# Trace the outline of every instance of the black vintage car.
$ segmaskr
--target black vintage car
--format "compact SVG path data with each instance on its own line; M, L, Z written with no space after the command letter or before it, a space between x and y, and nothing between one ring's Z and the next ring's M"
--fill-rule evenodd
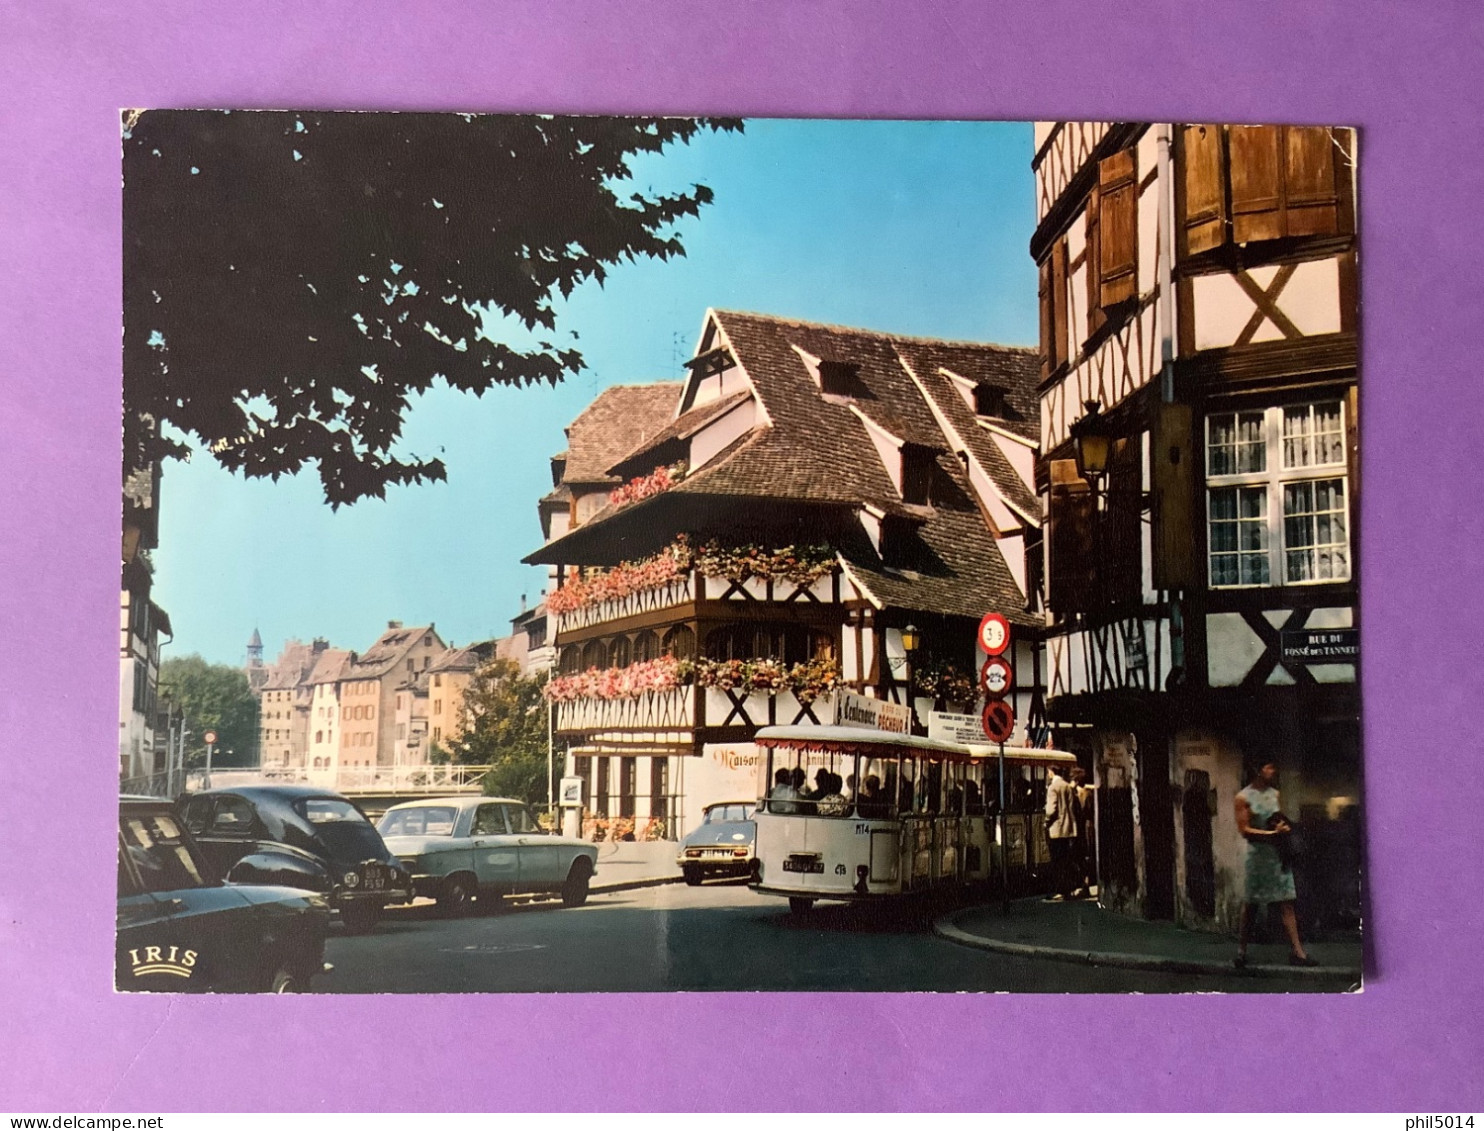
M321 971L330 910L324 897L309 891L238 883L236 871L222 883L183 828L168 799L124 796L120 801L116 962L116 988L123 991L204 992L294 992L308 990L312 977Z
M323 893L349 930L370 930L387 904L406 902L413 898L411 876L388 850L379 833L353 803L338 794L313 787L266 785L204 791L183 797L178 805L185 824L201 845L210 863L221 872L232 868L234 876L259 883L292 886Z

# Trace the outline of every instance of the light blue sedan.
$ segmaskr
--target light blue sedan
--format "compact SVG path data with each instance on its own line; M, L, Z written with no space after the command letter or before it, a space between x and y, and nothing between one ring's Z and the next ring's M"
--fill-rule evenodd
M416 894L435 899L441 911L451 916L464 913L476 898L497 911L506 895L559 892L565 907L580 907L586 900L591 879L596 870L597 847L591 843L546 832L540 828L526 803L515 799L480 797L429 798L397 805L386 810L377 827L388 847L413 877Z

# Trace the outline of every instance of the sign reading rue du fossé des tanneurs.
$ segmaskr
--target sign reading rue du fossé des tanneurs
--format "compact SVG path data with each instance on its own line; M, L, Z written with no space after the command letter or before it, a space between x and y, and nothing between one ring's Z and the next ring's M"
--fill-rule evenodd
M1280 660L1284 663L1354 663L1359 657L1359 630L1354 628L1313 630L1303 629L1285 629L1280 632Z

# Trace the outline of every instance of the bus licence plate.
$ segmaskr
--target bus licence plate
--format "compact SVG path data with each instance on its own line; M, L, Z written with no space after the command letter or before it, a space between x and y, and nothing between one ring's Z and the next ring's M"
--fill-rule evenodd
M784 859L782 867L784 872L824 874L824 865L821 858L808 856L791 856Z

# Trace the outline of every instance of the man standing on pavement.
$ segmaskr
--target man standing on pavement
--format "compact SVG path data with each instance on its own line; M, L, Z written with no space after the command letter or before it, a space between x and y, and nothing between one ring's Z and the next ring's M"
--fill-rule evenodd
M1065 900L1072 890L1073 848L1079 831L1077 816L1077 791L1066 777L1067 771L1063 766L1056 765L1048 779L1045 806L1046 828L1051 858L1052 883L1056 891L1046 899L1053 902Z

